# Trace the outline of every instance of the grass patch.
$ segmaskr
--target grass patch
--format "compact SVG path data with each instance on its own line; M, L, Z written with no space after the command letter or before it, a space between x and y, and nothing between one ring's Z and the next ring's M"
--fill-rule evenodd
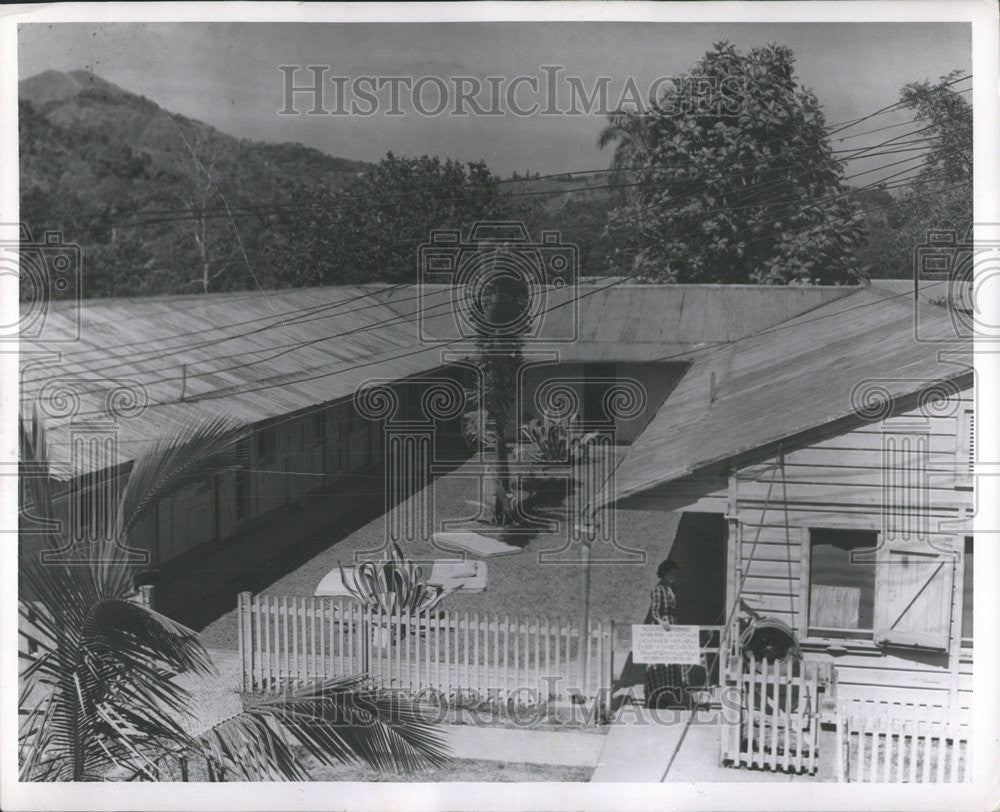
M383 773L369 768L346 765L334 767L319 767L311 771L318 781L354 781L463 782L588 782L594 769L586 767L575 767L478 760L456 760L451 765L441 768L432 768L407 775Z

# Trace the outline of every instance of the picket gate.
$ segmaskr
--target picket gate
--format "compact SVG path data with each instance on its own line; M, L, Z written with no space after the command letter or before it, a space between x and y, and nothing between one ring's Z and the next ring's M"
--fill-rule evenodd
M735 690L727 693L739 699L739 708L723 707L720 717L720 743L722 763L737 767L745 767L795 773L816 773L818 762L820 697L829 681L828 669L823 664L809 663L789 657L783 661L760 659L750 653L729 658L726 686Z

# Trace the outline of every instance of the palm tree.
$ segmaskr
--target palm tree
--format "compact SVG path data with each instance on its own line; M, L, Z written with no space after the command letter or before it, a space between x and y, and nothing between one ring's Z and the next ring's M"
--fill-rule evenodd
M612 184L618 187L624 197L630 186L629 181L640 175L635 174L645 168L652 145L649 118L644 113L627 110L619 110L608 115L608 122L599 134L597 143L599 150L614 144L610 168Z
M123 552L129 530L154 502L200 476L233 465L244 430L220 418L188 426L157 442L136 461L121 492L107 539L78 563L48 563L22 539L19 590L21 672L19 748L21 780L102 780L112 777L157 780L169 776L171 764L197 757L207 760L210 774L235 773L246 779L308 778L301 754L309 754L322 763L361 762L377 768L409 770L425 764L442 765L447 759L440 739L414 708L369 691L362 677L337 679L304 689L251 696L225 687L196 633L136 601L131 569ZM26 509L47 544L62 549L65 533L56 528L43 425L36 411L31 421L20 420L20 451L30 495ZM198 706L207 691L212 694L214 716Z
M516 417L520 370L523 365L523 337L531 327L524 315L528 313L532 292L526 280L517 274L496 273L496 264L506 247L490 247L483 250L482 272L484 276L477 298L469 304L475 314L477 362L480 372L480 389L471 396L477 408L465 415L464 428L466 435L483 446L491 443L495 449L495 480L493 514L494 525L503 526L513 524L519 514L513 487L510 465L511 429Z

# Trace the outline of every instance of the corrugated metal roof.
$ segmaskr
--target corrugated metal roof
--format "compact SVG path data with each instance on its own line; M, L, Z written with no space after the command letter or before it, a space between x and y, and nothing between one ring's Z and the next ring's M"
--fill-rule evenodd
M79 307L80 339L62 344L22 341L22 403L41 397L47 405L47 423L54 458L68 461L68 425L74 414L52 408L72 403L55 399L57 390L75 394L77 419L107 417L107 399L119 385L139 386L150 403L140 415L119 420L119 462L129 461L151 439L201 415L225 415L250 424L350 396L368 379L399 379L439 367L449 340L457 335L451 287L370 285L194 295L87 300ZM740 338L852 293L853 288L692 285L614 285L604 283L546 292L538 339L543 347L557 349L567 361L648 361L675 358L710 342ZM48 315L45 337L75 337L77 308L71 303L58 303ZM548 344L547 338L571 341Z
M539 295L539 310L544 311L535 321L537 340L570 344L618 346L627 361L635 345L645 361L655 352L641 345L688 347L745 336L857 291L854 287L726 285L659 285L606 283L586 283L557 290L544 288ZM446 286L424 286L424 301L430 314L424 323L431 334L443 338L457 334L451 306L452 289ZM389 292L387 302L401 313L415 314L420 302L409 287Z
M352 395L359 385L372 378L403 378L441 365L439 348L419 344L415 324L384 304L379 288L332 287L281 291L85 301L79 311L82 322L79 340L65 344L22 342L22 402L41 396L54 457L66 461L67 427L73 415L57 408L71 403L54 400L58 390L75 395L77 419L107 417L107 397L120 385L139 386L150 403L140 415L119 420L119 463L133 458L143 443L199 415L226 415L243 422L253 423ZM50 312L45 335L75 335L74 308L64 305ZM32 360L35 353L50 355L56 347L62 356L50 362Z
M965 280L948 278L942 275L936 278L923 278L919 280L910 279L880 279L874 278L869 281L872 286L898 295L912 295L915 289L919 292L919 296L927 303L938 304L943 304L950 301L959 306L963 306L969 302L969 298L972 293L972 287L969 281Z
M916 340L913 297L872 288L853 294L741 340L697 353L690 368L641 435L636 439L616 473L614 491L603 494L602 501L611 501L696 472L703 468L854 414L860 386L879 384L894 398L916 393L932 383L969 376L971 368L971 341L957 341L950 313L943 307L919 304L920 335L929 341ZM938 359L942 348L955 351L955 363ZM949 339L948 345L931 341L936 338Z

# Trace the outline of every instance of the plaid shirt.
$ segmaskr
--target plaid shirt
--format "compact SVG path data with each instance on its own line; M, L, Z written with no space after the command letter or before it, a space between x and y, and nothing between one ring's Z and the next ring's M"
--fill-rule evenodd
M676 606L676 598L672 589L664 584L657 584L650 593L651 605L651 611L654 622L658 622L665 621L671 624L675 622L674 617Z

